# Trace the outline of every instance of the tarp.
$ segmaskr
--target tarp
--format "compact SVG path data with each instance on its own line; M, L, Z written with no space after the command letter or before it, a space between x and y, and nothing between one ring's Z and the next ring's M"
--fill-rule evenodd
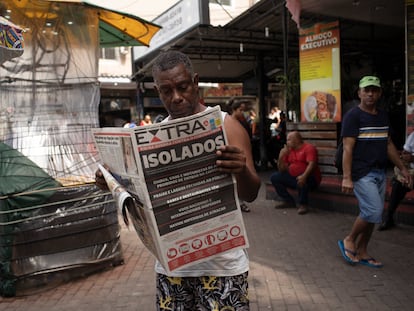
M120 264L123 261L117 210L109 192L103 192L93 185L84 185L73 187L60 187L50 196L51 190L45 189L49 197L41 204L35 204L22 208L10 208L8 199L0 198L0 296L17 296L30 294L53 287L67 281ZM31 193L20 193L19 196L24 199Z
M99 127L100 86L98 79L98 60L101 46L148 44L151 37L160 27L129 14L101 8L86 1L2 0L1 7L13 23L23 28L24 44L24 54L0 65L0 140L23 153L51 176L66 185L76 182L92 182L98 161L89 128ZM116 35L115 29L129 34Z
M1 142L0 143L0 199L7 201L9 209L20 208L34 204L42 203L56 191L61 185L33 162L18 151ZM23 192L29 192L30 194L23 196L18 195ZM48 191L38 191L36 190L48 189L55 189Z
M119 229L117 209L109 193L100 190L93 184L71 187L63 187L33 162L19 152L0 142L0 295L5 296L23 295L39 289L39 287L54 286L62 282L118 264L122 262L122 251L119 238Z

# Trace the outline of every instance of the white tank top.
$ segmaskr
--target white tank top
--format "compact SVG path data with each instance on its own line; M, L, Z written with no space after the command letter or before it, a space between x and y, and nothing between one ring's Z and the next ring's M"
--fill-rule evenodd
M188 277L213 276L233 276L245 273L249 270L249 261L247 251L243 248L238 250L234 250L219 254L204 262L194 264L190 266L177 269L168 274L163 267L157 260L155 266L155 272L166 275L172 277ZM228 113L222 111L222 115L223 123L227 114ZM211 109L209 106L207 109ZM165 119L168 120L169 117Z

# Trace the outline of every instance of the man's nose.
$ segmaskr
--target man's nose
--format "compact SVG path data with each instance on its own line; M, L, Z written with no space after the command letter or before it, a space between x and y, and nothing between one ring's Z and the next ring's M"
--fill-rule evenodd
M173 101L180 100L181 100L182 96L181 97L181 92L180 92L175 88L174 87L172 95L172 99Z

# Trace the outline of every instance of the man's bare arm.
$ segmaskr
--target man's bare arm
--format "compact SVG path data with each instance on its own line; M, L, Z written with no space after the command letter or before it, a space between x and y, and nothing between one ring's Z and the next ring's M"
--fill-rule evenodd
M246 131L237 120L227 116L224 123L226 134L228 141L228 145L221 148L217 151L218 158L217 163L220 170L226 172L234 174L237 181L238 194L241 199L249 202L253 201L257 196L261 183L261 181L255 169L251 149L250 139Z

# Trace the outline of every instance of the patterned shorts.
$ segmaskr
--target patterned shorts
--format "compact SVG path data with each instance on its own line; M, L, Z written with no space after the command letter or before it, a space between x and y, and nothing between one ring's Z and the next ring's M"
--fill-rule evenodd
M156 298L157 310L162 311L166 310L181 311L249 311L248 288L248 272L239 275L226 277L205 276L201 277L168 277L162 274L156 274L156 281L157 291Z

